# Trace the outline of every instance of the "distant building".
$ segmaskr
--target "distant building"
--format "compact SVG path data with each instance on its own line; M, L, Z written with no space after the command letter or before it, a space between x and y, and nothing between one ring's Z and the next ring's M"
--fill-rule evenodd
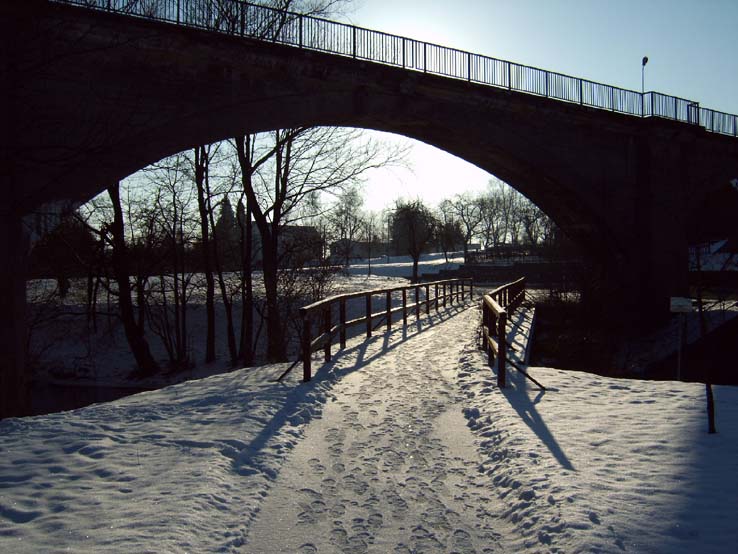
M324 247L322 235L315 227L309 226L287 226L282 229L279 244L279 251L280 265L285 266L296 266L307 265L319 261L322 257ZM259 261L261 258L261 251L259 248Z
M383 256L386 255L386 244L375 241L370 242L366 241L351 241L347 239L341 239L330 244L329 248L331 258L338 260L365 259L371 257Z
M309 226L288 226L280 229L279 246L279 262L282 267L308 265L322 259L324 245L321 234L316 228ZM229 270L235 270L241 268L241 229L227 195L222 204L220 214L214 229L214 236L217 240L219 254L223 268ZM261 235L256 224L253 220L251 224L252 234L252 262L255 267L260 267L263 257ZM240 204L238 210L243 211Z

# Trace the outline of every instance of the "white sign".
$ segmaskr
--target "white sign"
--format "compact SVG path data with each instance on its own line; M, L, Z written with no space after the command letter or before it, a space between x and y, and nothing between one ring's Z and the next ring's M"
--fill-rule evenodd
M691 298L679 297L670 297L670 311L673 313L688 313L693 311Z

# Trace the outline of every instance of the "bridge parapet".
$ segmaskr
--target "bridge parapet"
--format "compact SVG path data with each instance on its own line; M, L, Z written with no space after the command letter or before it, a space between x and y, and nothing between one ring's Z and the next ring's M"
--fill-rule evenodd
M699 126L711 132L738 137L738 116L702 107L695 101L651 91L643 92L634 91L474 53L316 17L234 0L157 0L153 2L122 0L48 0L53 3L69 5L169 23L332 54L470 82L633 116L662 118Z

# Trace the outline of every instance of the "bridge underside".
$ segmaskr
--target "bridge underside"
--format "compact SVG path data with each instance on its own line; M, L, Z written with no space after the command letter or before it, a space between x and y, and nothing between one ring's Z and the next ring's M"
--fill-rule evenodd
M22 226L23 218L54 205L86 201L112 183L161 158L194 146L252 132L307 125L351 126L393 132L429 143L471 162L510 183L544 210L582 249L600 261L609 282L622 291L623 309L646 314L666 310L668 296L686 293L687 238L708 228L715 218L699 208L738 175L738 140L708 133L698 127L654 119L642 119L361 61L146 21L31 1L0 6L3 34L3 104L6 111L2 150L4 194L0 211L4 233L0 256L7 267L22 269L27 241ZM18 351L23 332L24 277L21 271L4 271L2 286L3 341L6 351ZM22 362L21 352L9 362L14 366Z

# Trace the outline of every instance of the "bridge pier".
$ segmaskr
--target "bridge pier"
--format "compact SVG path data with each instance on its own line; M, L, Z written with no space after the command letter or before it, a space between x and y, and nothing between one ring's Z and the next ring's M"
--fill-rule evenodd
M22 216L14 212L11 207L4 203L0 207L0 262L3 266L0 279L0 367L0 417L28 415L30 409L29 384L25 368L25 348L27 328L26 286L29 245L29 237L24 228Z
M688 250L687 219L696 215L689 205L689 168L686 162L690 157L692 139L689 133L685 133L679 138L655 132L649 135L636 136L629 150L626 164L632 173L632 214L633 230L619 229L615 219L608 226L621 236L621 240L632 253L632 282L630 288L636 298L631 298L632 311L637 314L639 327L647 326L651 323L665 319L669 314L669 297L688 295Z

